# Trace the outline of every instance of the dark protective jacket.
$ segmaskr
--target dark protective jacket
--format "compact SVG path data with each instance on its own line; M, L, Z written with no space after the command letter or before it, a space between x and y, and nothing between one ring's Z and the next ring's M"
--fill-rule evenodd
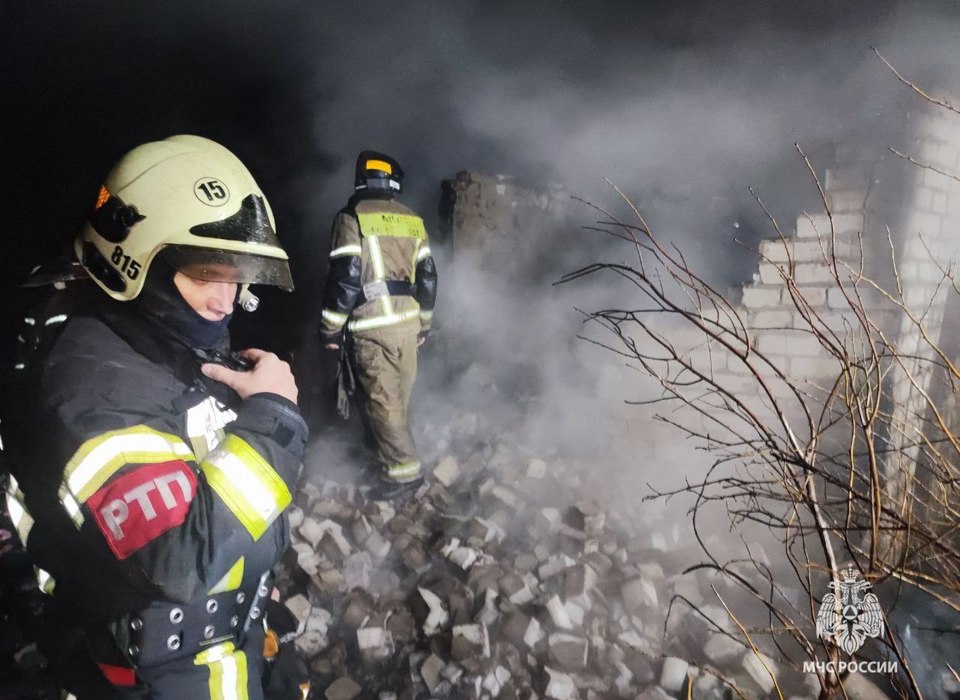
M264 393L243 400L199 374L200 362L189 349L156 332L148 322L114 304L113 308L70 318L49 351L33 369L35 388L16 397L23 409L7 417L6 448L27 514L21 530L34 561L55 580L55 607L87 632L89 646L109 676L123 686L132 679L125 667L135 666L137 683L182 689L185 697L260 698L261 639L260 616L263 596L270 591L260 580L287 547L290 533L282 512L291 501L308 431L296 405L279 396ZM64 322L64 318L34 318L34 325ZM250 653L239 650L245 640Z
M437 291L437 273L423 221L409 208L387 196L353 196L345 208L338 213L333 224L329 270L321 314L321 339L336 342L345 327L352 333L406 323L413 325L419 320L419 333L429 333Z

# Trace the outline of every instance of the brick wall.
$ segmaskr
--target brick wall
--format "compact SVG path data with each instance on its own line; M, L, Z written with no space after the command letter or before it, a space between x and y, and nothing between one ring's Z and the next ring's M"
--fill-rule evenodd
M889 230L897 257L900 282L908 305L918 311L926 307L925 327L933 340L938 341L949 298L940 267L956 259L960 250L960 182L949 175L960 171L960 117L941 110L924 109L909 115L899 144L842 144L835 149L835 160L818 176L830 209L798 213L793 228L760 243L754 280L742 288L737 309L754 336L755 346L789 377L812 386L831 384L838 372L837 362L824 351L791 300L790 285L828 327L843 335L856 325L848 301L838 286L829 260L833 254L839 262L837 274L849 290L860 269L889 288L895 288L887 236ZM524 248L523 232L532 228L569 225L569 217L582 215L559 188L529 188L510 178L463 172L444 184L445 230L455 250L500 251L490 267L517 269L536 264L535 252ZM617 424L621 452L643 458L662 458L690 448L677 440L677 430L653 419L658 407L627 405L623 401L657 393L656 385L637 371L611 360L598 379L597 393L611 402L611 419ZM678 346L685 348L699 366L708 367L723 384L742 395L757 395L757 388L738 361L713 348L708 353L701 339L684 327L664 329ZM907 354L921 347L915 327L878 295L862 284L859 289L869 310ZM910 407L917 398L917 390L902 371L890 376L895 405ZM919 166L891 153L891 145L928 167ZM710 422L694 418L702 426Z

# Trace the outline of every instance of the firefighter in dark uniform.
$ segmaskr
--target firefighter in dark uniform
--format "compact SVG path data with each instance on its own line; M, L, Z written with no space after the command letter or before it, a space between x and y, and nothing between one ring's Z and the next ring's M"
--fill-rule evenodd
M412 491L423 482L422 466L408 422L408 405L417 370L417 350L429 334L437 289L437 273L422 218L394 198L402 192L403 171L395 159L379 152L363 151L356 160L355 193L333 222L329 272L323 301L320 334L325 347L334 349L346 342L364 410L375 441L380 469L380 482L374 488L373 497L389 498Z
M4 416L6 451L14 478L11 501L18 528L52 598L48 605L44 649L65 688L81 700L123 698L234 700L263 698L265 610L272 587L269 571L289 544L288 524L283 514L298 479L307 430L297 406L297 388L287 363L256 348L230 354L227 323L250 283L292 288L287 257L279 242L268 202L245 166L226 148L197 136L176 136L138 147L123 157L108 175L92 213L75 244L75 253L89 277L90 304L82 304L83 289L56 294L57 312L29 317L26 328L57 332L29 342L38 352L17 362L16 409ZM59 312L72 297L79 304L69 313Z

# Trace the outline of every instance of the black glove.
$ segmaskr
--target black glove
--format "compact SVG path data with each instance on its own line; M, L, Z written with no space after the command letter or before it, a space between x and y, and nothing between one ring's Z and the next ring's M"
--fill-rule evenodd
M298 634L298 624L296 619L286 606L270 599L266 605L265 619L268 629L264 642L264 653L267 660L267 667L263 683L263 687L266 700L303 700L309 691L309 678L304 664L297 654L294 641Z
M338 350L343 347L344 333L344 329L332 332L321 330L319 335L322 346L325 349L332 350L327 346L334 345Z

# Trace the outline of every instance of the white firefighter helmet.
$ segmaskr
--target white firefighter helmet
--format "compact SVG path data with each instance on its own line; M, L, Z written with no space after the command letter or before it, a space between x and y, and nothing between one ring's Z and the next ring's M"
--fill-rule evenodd
M146 143L130 151L113 167L100 190L96 205L75 243L76 256L95 282L114 298L125 302L139 295L154 258L162 251L175 268L199 279L235 282L239 284L269 284L289 290L293 288L287 256L276 235L273 215L268 202L247 168L228 149L208 139L190 135L176 135L162 141Z

